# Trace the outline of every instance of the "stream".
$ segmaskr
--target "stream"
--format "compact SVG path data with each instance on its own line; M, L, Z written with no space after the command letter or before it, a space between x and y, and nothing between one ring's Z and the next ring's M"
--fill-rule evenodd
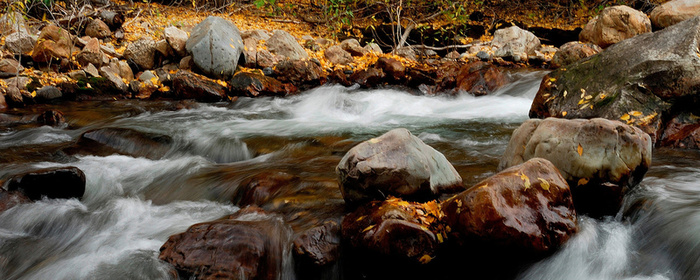
M342 216L345 210L334 170L341 157L354 145L398 127L404 127L446 156L469 186L493 175L514 129L527 119L530 105L545 72L511 72L512 83L488 96L422 96L395 89L368 90L334 85L320 87L289 98L240 98L235 103L205 104L183 101L140 101L134 100L69 102L10 110L0 116L0 179L32 169L72 165L82 169L88 179L83 199L46 199L33 203L19 205L0 214L0 279L172 279L169 266L158 259L159 249L170 236L184 231L192 224L214 220L240 210L230 202L241 182L263 171L281 171L297 176L301 179L261 206L265 210L281 214L296 233L325 221ZM519 271L518 279L700 279L700 165L700 151L656 149L653 164L642 183L625 197L625 205L617 216L597 220L579 215L579 232L556 253ZM170 142L162 156L152 157L70 149L84 132L102 128L117 128L170 137ZM35 125L25 118L13 117L37 115L47 109L57 109L65 114L67 125L57 128ZM293 270L286 269L280 279L300 279ZM131 143L116 143L126 150L139 150ZM468 274L461 273L447 277L451 279L470 279ZM328 279L352 279L341 275L331 275Z

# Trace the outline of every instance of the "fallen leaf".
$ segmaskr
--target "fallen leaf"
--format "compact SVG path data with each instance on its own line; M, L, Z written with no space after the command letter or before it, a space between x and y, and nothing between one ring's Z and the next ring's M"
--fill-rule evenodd
M582 156L583 151L583 147L579 144L578 143L577 152L579 155L580 156Z
M590 180L586 178L582 178L578 180L577 185L579 186L586 185L589 181Z
M565 98L567 96L567 92L568 91L564 90L563 95Z
M430 256L426 254L427 255L423 255L419 260L420 263L422 264L426 264L430 262L433 258Z
M375 227L375 225L371 225L367 227L362 231L363 233L368 231Z
M550 185L548 181L542 178L538 178L538 179L541 183L540 185L542 189L547 190L545 191L549 191Z
M629 114L636 117L639 116L643 115L642 114L641 112L637 111L630 111Z
M621 116L620 119L625 121L630 119L630 115L626 114L625 114Z
M524 181L524 185L525 189L528 189L531 185L530 181L528 176L527 176L523 173L521 173L520 178Z
M567 114L566 110L565 112L564 110L562 113L562 116L566 116Z

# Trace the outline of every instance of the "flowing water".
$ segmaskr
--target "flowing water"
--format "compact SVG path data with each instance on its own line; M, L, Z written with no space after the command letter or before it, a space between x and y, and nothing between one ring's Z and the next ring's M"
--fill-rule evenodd
M397 127L404 127L447 156L469 186L493 174L513 130L525 119L544 72L513 72L513 83L489 96L475 97L467 95L429 97L392 89L363 90L338 86L325 86L288 98L242 98L231 104L199 104L187 102L100 101L34 106L0 115L0 178L38 168L72 165L84 170L87 180L85 196L80 200L44 200L14 207L0 215L0 279L167 279L171 277L169 266L158 260L159 249L169 236L183 231L193 224L213 220L234 213L239 209L230 202L242 181L263 171L282 171L298 176L300 180L263 205L264 209L281 214L296 233L328 219L338 219L345 211L334 172L335 165L353 145ZM700 279L700 169L697 165L700 154L692 151L656 150L653 166L640 186L627 196L625 209L617 216L601 220L580 216L580 231L557 253L524 269L517 277L521 279ZM140 144L114 140L123 153L80 149L75 143L83 133L102 128L127 129L148 135L158 135L169 139L165 147L145 148L148 152L162 150L160 156L139 156ZM67 125L57 128L33 125L30 118L46 109L59 109L66 115ZM283 272L283 279L300 279L289 268ZM456 274L450 279L469 279L468 274Z

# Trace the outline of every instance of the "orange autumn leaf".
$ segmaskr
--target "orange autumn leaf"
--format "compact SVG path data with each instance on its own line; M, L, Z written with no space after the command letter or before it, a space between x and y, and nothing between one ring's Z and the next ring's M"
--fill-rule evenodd
M578 143L577 152L579 155L580 156L582 156L583 150L583 148L580 143L579 145Z

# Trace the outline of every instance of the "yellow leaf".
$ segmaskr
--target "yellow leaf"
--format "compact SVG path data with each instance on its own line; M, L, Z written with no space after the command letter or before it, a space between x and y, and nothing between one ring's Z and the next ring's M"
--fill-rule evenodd
M32 97L36 97L36 93L37 95L36 91L33 91L31 94Z
M371 225L367 227L362 231L363 233L368 231L375 227L375 225Z
M565 90L564 89L563 96L566 97L568 92Z
M583 147L579 144L578 143L577 152L579 155L580 156L582 156L583 151Z
M551 78L549 79L551 82L555 82L556 80L556 78Z
M600 94L599 97L601 99L605 99L606 95L607 94Z
M362 216L357 219L356 218L356 222L363 220L366 216Z
M542 189L547 190L545 191L549 191L550 186L549 182L542 178L538 178L538 179L541 183L540 185Z
M643 115L642 114L641 112L637 111L630 111L629 114L636 117L639 116Z
M420 263L422 264L426 264L430 262L433 258L430 256L426 254L427 255L423 255L419 260Z
M582 178L578 180L577 185L579 186L587 184L589 181L590 180L586 178Z
M527 176L523 173L521 173L520 178L524 181L524 185L525 189L528 189L531 185L530 181L528 176Z
M564 110L562 113L562 116L566 116L567 114L566 110L565 112Z
M625 121L630 119L630 115L626 114L625 114L621 116L620 119Z
M378 143L380 141L376 138L373 138L368 141L368 142L372 144Z
M437 235L437 239L439 243L443 243L444 241L444 240L442 236L442 234L438 233Z

